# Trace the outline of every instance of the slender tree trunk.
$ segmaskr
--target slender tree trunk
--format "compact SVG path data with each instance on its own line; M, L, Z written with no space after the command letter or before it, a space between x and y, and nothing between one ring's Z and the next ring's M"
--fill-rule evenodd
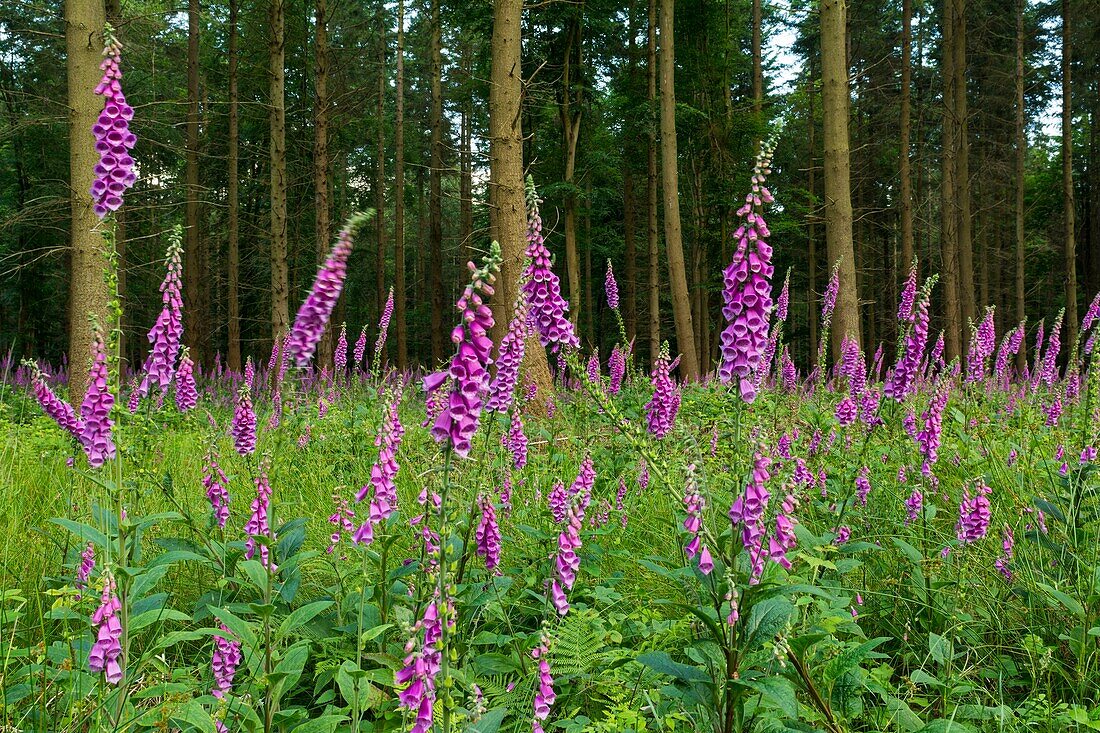
M473 172L472 167L473 159L472 144L473 104L472 51L467 43L463 49L466 88L464 92L464 99L461 117L460 190L460 240L461 264L471 260L473 232Z
M443 122L441 32L439 0L432 0L430 23L430 65L431 89L430 152L429 253L431 316L431 344L433 364L439 364L444 357L445 345L448 341L443 325L444 297L442 251L442 198L441 181L443 166L443 151L442 130Z
M595 347L599 347L599 340L594 327L596 311L596 301L593 294L593 288L594 274L592 260L591 213L592 200L591 193L591 178L586 181L585 195L584 220L585 254L584 299L588 305L585 309L585 328L589 342Z
M942 56L941 72L944 84L943 99L942 164L941 181L941 270L944 292L945 328L945 346L947 359L961 355L960 339L962 331L960 289L966 287L965 279L960 281L959 224L957 185L957 171L959 128L956 112L957 81L954 33L956 28L954 18L957 0L944 0L942 28Z
M384 309L388 294L386 282L386 261L385 190L386 186L385 171L386 145L385 104L387 80L386 65L386 47L387 41L385 3L379 2L378 14L379 52L378 89L377 93L376 114L377 135L375 199L376 212L375 216L376 232L375 298L376 312L379 318Z
M239 154L238 43L238 0L229 0L228 81L228 97L227 187L228 209L227 257L228 337L227 352L228 368L237 373L242 373L239 291L239 183L238 176Z
M808 120L807 130L808 148L808 178L807 182L808 200L808 268L809 286L807 296L809 343L808 353L811 361L818 344L818 315L817 294L818 290L817 273L817 237L816 224L818 219L816 200L816 123L814 111L814 71L811 64L807 78Z
M522 157L523 143L521 109L522 93L521 38L522 0L494 0L489 111L490 165L490 188L496 211L497 238L500 244L503 259L498 286L491 302L495 320L494 336L498 344L506 330L512 307L518 294L526 247L526 209ZM536 407L543 410L552 393L553 387L545 352L536 337L528 340L524 361L526 377L537 385Z
M660 87L661 93L660 116L662 180L665 219L664 223L666 247L678 350L681 354L680 373L684 380L696 380L699 376L699 372L683 249L678 190L678 162L675 111L674 68L674 0L662 0L660 11Z
M281 338L290 326L289 311L287 232L287 197L285 119L285 81L284 58L285 52L284 29L284 0L271 0L270 11L270 89L269 93L270 113L271 239L270 253L271 265L271 316L272 338L276 340Z
M395 164L394 203L394 314L396 343L397 347L396 367L399 371L406 369L408 362L406 309L405 261L404 244L404 210L405 206L404 141L404 0L397 1L396 78L395 84L396 104L394 136Z
M651 363L658 355L661 343L660 326L660 282L658 224L657 131L657 83L656 38L657 0L649 0L647 34L647 98L648 102L647 147L647 239L648 261L648 305L650 357Z
M187 92L188 101L186 123L185 178L186 197L185 210L185 272L184 279L186 300L184 333L195 360L201 363L203 356L203 335L208 326L208 319L203 311L201 289L206 279L202 269L202 240L200 230L199 191L199 53L200 9L199 0L188 0Z
M328 77L329 69L329 54L327 30L328 0L315 0L315 71L314 148L313 170L315 221L316 255L319 264L323 262L328 250L331 233L331 205L328 139L329 111ZM317 361L321 367L333 367L334 333L338 326L333 318L327 326L319 347Z
M843 0L821 0L822 85L824 137L825 222L827 251L831 266L839 264L839 290L832 322L831 338L834 357L839 356L843 339L847 337L860 343L860 323L855 280L855 258L853 242L848 131L849 98L848 87L848 68L845 51L846 11Z
M1065 317L1067 344L1076 343L1079 324L1078 318L1075 231L1075 197L1073 180L1072 139L1073 128L1071 82L1072 42L1071 7L1070 0L1062 0L1062 99L1062 173L1064 208L1064 247L1066 312Z
M960 314L960 327L965 330L960 334L960 345L964 354L969 344L968 324L977 320L977 311L975 298L976 286L973 258L972 215L969 159L968 100L966 77L966 0L952 0L955 7L954 22L955 28L953 36L955 87L955 121L958 127L957 138L957 155L955 177L958 219L957 225L958 243Z
M637 278L637 258L635 229L636 225L636 200L633 175L629 161L623 160L624 233L624 270L621 306L628 341L633 341L637 334L636 286Z
M901 260L898 264L899 275L904 278L913 262L914 255L913 215L910 165L911 47L912 0L903 0L902 31L901 51L902 55L899 154L900 198Z
M752 0L752 55L753 77L753 112L755 119L755 124L759 127L763 125L762 110L764 87L762 65L762 0ZM760 141L758 136L756 142L757 149L759 149Z
M570 316L575 328L580 322L582 308L580 262L576 236L576 220L577 198L575 194L575 169L582 110L579 100L574 99L575 91L573 73L580 73L581 53L581 18L570 20L564 54L560 112L563 134L564 181L568 190L565 199L565 212L564 219L567 275L569 286Z
M94 178L93 169L97 161L90 130L97 120L102 102L93 92L101 76L98 67L102 57L105 12L102 0L66 0L65 7L69 117L70 162L71 252L69 304L69 399L74 404L79 406L86 390L91 359L92 330L88 316L95 317L102 325L107 326L109 296L103 275L104 259L104 241L97 229L99 222L94 213L90 189Z

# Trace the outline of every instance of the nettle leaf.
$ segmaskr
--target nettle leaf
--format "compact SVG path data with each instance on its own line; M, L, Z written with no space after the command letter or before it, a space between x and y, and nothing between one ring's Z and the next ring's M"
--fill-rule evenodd
M687 683L711 683L712 681L709 674L697 667L680 663L673 660L667 652L659 651L652 651L641 654L636 658L639 663L657 672Z

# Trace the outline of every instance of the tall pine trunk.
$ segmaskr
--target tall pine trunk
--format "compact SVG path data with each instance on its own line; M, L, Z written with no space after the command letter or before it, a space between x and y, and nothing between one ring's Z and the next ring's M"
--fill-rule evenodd
M522 93L521 38L522 0L494 0L489 111L490 165L490 188L496 211L495 222L503 259L498 286L491 302L495 321L494 340L499 344L510 320L512 307L518 294L525 255L527 225L522 151L523 145L521 109ZM536 408L544 410L553 388L545 352L536 337L528 340L524 362L525 378L537 385Z
M387 38L385 20L385 2L379 2L378 14L379 52L378 84L375 121L377 134L376 145L375 215L376 233L375 270L375 304L376 314L380 317L387 299L386 272L385 187L386 189L385 170L386 147L385 102L387 81L386 66L386 48Z
M443 328L444 304L442 237L442 197L441 182L443 166L443 149L442 132L443 122L441 32L439 0L431 0L430 34L431 120L430 142L429 219L429 268L431 311L431 344L433 365L442 362L447 336Z
M969 324L977 319L977 311L975 295L977 285L974 272L971 194L969 151L966 39L966 0L951 0L954 6L954 22L953 43L954 57L953 70L955 77L954 117L957 125L957 154L955 176L955 189L957 200L958 269L960 314L960 345L964 353L969 345Z
M285 72L284 68L285 40L284 0L271 0L269 49L270 75L269 103L270 107L270 135L271 239L270 250L271 272L271 328L273 341L282 338L290 325L289 316L287 219L287 197L285 119Z
M315 216L315 245L318 264L323 262L328 250L331 227L331 206L328 139L329 111L328 77L329 55L327 28L327 0L315 0L315 88L313 173ZM333 366L334 332L337 327L336 319L330 319L318 349L318 364L323 367Z
M580 264L576 233L577 197L575 193L575 170L582 111L579 98L575 99L574 74L579 74L581 61L581 18L574 17L570 21L566 31L567 35L564 51L562 82L562 100L559 111L563 134L564 180L567 188L564 219L567 277L569 285L570 318L576 328L580 322L582 302Z
M665 240L678 350L681 355L680 374L684 380L696 380L699 372L682 241L682 232L678 190L678 157L676 133L674 76L675 57L674 30L674 0L661 0L659 28L660 32L660 57L659 61L661 98L660 107L661 155Z
M228 341L228 369L241 374L242 368L239 294L239 182L238 177L239 155L238 43L238 0L229 0L228 79L227 203L228 209L227 257Z
M404 230L405 188L404 155L404 0L397 0L396 76L395 83L396 104L394 138L395 162L394 209L394 313L396 344L397 348L396 366L399 371L405 369L408 363L406 309Z
M901 65L900 136L899 151L901 254L897 269L901 278L904 278L913 261L914 254L913 214L910 163L911 91L911 40L912 0L903 0L901 52Z
M647 34L647 98L648 102L647 135L647 222L649 341L651 363L658 355L661 343L660 328L660 281L657 201L658 197L657 158L657 83L656 38L657 0L649 0Z
M1064 209L1064 252L1066 313L1065 318L1067 343L1072 345L1076 342L1079 325L1078 317L1075 230L1075 201L1072 162L1072 87L1071 83L1072 39L1071 0L1062 0L1062 85L1062 174Z
M88 316L95 317L102 324L107 325L109 297L103 275L104 259L104 239L96 229L99 222L94 213L90 189L94 178L93 169L98 161L90 130L97 120L102 102L93 92L102 75L98 68L102 58L105 12L102 0L66 0L65 8L69 118L70 163L71 251L69 303L69 399L74 404L79 406L86 390L91 360L92 331Z
M809 353L811 358L818 344L817 269L817 234L816 177L816 123L814 111L814 71L811 63L807 77L808 123L807 127L808 153L807 187L808 195L807 217L808 223L808 268L807 317L809 336Z
M199 0L188 0L187 99L185 170L186 201L185 206L185 293L187 302L184 310L186 342L191 346L192 357L201 364L204 356L204 337L209 325L203 306L202 291L206 278L202 268L203 259L201 250L203 243L200 231L199 144L199 57L200 7Z
M843 338L847 337L860 343L860 323L855 280L855 258L853 242L848 127L849 106L848 69L846 58L846 12L844 0L822 0L820 16L821 29L825 207L826 244L830 265L839 265L839 289L832 321L831 339L834 358L840 355Z
M960 253L958 222L957 170L959 127L956 112L957 78L955 71L954 17L956 0L943 0L942 37L943 111L941 173L941 272L943 283L945 320L944 318L946 358L951 359L961 354L960 339L962 329L960 295L960 288L966 288L965 280L960 281Z

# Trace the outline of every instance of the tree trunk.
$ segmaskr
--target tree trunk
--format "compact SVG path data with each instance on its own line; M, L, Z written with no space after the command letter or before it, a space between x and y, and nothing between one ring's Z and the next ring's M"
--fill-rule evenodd
M443 149L442 132L443 122L441 32L439 0L432 0L430 23L430 83L431 87L430 154L429 249L430 257L431 343L433 364L438 364L444 359L445 345L449 340L443 326L444 304L442 237L442 200L441 181L443 166Z
M664 229L678 350L681 355L680 374L685 381L698 379L699 375L698 362L692 321L691 302L688 289L683 249L678 190L678 162L675 111L674 70L674 0L662 0L660 14L660 86L661 92L660 115L662 183L665 216Z
M201 289L206 279L202 270L199 200L199 90L199 35L200 13L199 0L188 0L187 84L187 112L185 134L185 188L186 192L185 213L185 270L184 279L186 299L184 333L194 359L201 363L203 354L203 335L209 324L202 307Z
M591 213L592 200L591 193L591 178L586 181L584 217L585 255L584 298L587 305L585 309L585 331L590 344L597 349L599 345L599 340L594 328L596 309L596 301L593 294L593 288L594 274L592 260Z
M957 226L958 239L960 326L963 330L960 334L961 353L965 353L969 344L968 324L978 319L975 298L976 285L973 260L971 193L969 166L968 101L966 77L966 25L965 16L966 0L952 0L955 8L953 41L954 57L953 71L955 75L954 119L958 127L955 184L958 217Z
M624 239L624 265L621 305L624 324L628 341L634 341L637 335L636 306L637 257L635 234L636 218L636 205L633 175L629 161L623 160Z
M270 11L270 87L269 96L270 110L271 242L270 249L271 271L271 324L273 341L280 340L290 326L289 311L287 232L287 195L285 130L284 9L284 0L271 0Z
M510 320L512 307L519 292L519 284L524 264L526 244L526 207L523 177L521 104L522 98L521 38L522 0L494 0L489 111L490 165L490 189L495 203L497 234L503 258L498 286L490 304L495 315L494 340L499 344ZM537 385L536 407L543 410L554 389L544 351L536 337L528 340L524 361L526 377Z
M1071 78L1072 43L1071 6L1070 0L1062 0L1062 95L1062 173L1064 208L1064 247L1066 312L1065 317L1067 344L1076 344L1079 323L1078 319L1075 232L1075 202L1072 161L1072 93Z
M902 32L901 51L902 55L899 152L901 255L897 268L899 276L896 280L905 278L914 260L914 244L912 198L910 164L910 154L911 44L912 0L903 0Z
M406 369L408 362L406 309L405 263L404 242L404 198L405 189L404 154L404 0L397 1L396 78L395 82L396 104L394 136L395 164L394 203L394 313L396 344L396 368L400 371Z
M959 126L956 114L957 76L954 71L956 62L954 37L955 27L954 19L956 0L943 0L942 42L943 114L941 192L941 273L944 285L945 337L946 356L949 360L961 354L960 341L962 329L960 296L959 291L967 286L965 280L960 281L960 258L957 177Z
M460 174L460 265L471 260L473 232L473 172L472 168L473 158L472 146L473 102L472 54L470 46L466 43L463 50L466 88L464 92L465 97L461 117Z
M70 161L71 253L69 303L69 397L72 404L79 406L86 390L91 360L92 331L88 316L95 317L102 325L107 326L109 296L103 275L104 263L104 241L97 229L99 221L94 212L90 189L94 178L93 169L98 161L90 131L97 119L103 102L93 93L102 75L98 68L102 58L105 12L102 0L67 0L65 6L69 119Z
M755 119L755 124L760 128L763 122L762 117L763 92L764 88L762 66L762 0L752 0L752 55L753 77L753 112ZM759 150L760 141L758 135L756 143L757 150Z
M647 98L648 102L647 147L647 224L649 339L651 364L656 358L661 347L660 324L660 283L657 200L658 196L657 161L657 104L656 83L657 75L656 46L657 0L649 0L647 34Z
M386 277L385 180L386 135L385 114L385 101L387 81L386 66L386 47L387 39L385 19L385 3L380 1L378 10L379 56L378 83L376 113L377 137L375 199L376 248L375 259L375 300L376 314L380 319L388 296Z
M239 154L238 41L238 0L229 0L228 59L228 131L227 154L227 196L228 200L227 267L228 329L227 364L229 369L239 374L242 370L239 294L239 179L238 174Z
M315 0L315 90L313 178L314 188L316 252L318 264L323 263L328 250L331 231L331 204L329 170L328 131L329 109L328 80L329 53L327 31L327 0ZM333 366L333 359L336 324L335 319L330 319L319 346L317 360L319 366L325 368Z
M814 351L818 346L818 314L817 295L818 290L817 277L817 234L816 227L817 219L816 194L816 123L814 111L814 75L811 63L807 79L808 119L807 131L808 147L808 178L807 182L808 200L807 214L808 224L808 270L807 317L809 336L809 360L813 360Z
M580 265L576 236L576 218L577 198L575 194L575 169L582 110L579 100L573 100L575 95L573 73L578 73L581 62L581 19L575 16L569 23L564 52L562 86L562 101L559 109L563 133L564 179L567 188L564 219L567 277L569 285L570 318L576 330L580 321L582 307Z
M852 230L852 213L848 132L849 99L845 36L846 28L846 10L843 0L821 0L822 81L824 142L825 219L827 253L831 265L839 265L839 290L832 321L831 339L834 357L840 356L842 340L846 337L860 343L860 323L855 280L855 260Z

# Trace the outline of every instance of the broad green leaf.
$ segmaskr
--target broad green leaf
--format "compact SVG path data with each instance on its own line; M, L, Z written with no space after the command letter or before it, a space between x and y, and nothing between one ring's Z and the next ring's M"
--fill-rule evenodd
M278 631L278 637L284 637L291 632L298 629L306 624L320 613L333 604L332 600L321 600L308 604L297 609L287 616L280 625Z
M466 733L497 733L508 711L506 707L501 707L491 710L485 714L475 722L471 723L466 729Z
M755 650L774 637L785 626L793 608L789 601L780 597L774 597L758 602L752 606L746 626L745 649L750 650Z
M106 535L101 531L89 525L65 518L54 518L49 521L73 532L83 543L90 541L102 548L106 548L108 543Z
M226 609L211 607L210 612L223 623L236 638L249 647L254 650L259 650L257 639L249 624Z
M798 703L794 687L790 680L777 676L754 679L743 679L738 683L756 691L766 698L783 712L789 718L796 721L799 717L798 710Z
M294 733L333 733L343 721L348 720L347 716L339 715L325 715L301 724L292 729Z
M659 673L667 675L681 681L691 683L710 683L711 679L708 674L698 667L687 665L674 661L667 652L659 651L650 651L637 656L637 661L643 665Z
M190 616L180 611L168 608L146 611L131 619L129 625L130 634L136 632L154 623L172 621L180 621L184 622L192 620Z
M918 566L921 564L923 557L919 550L909 543L902 539L894 536L892 540L895 545L905 556L910 562Z
M216 733L216 727L213 719L208 712L195 700L189 700L174 710L170 716L173 721L187 724L205 733Z

